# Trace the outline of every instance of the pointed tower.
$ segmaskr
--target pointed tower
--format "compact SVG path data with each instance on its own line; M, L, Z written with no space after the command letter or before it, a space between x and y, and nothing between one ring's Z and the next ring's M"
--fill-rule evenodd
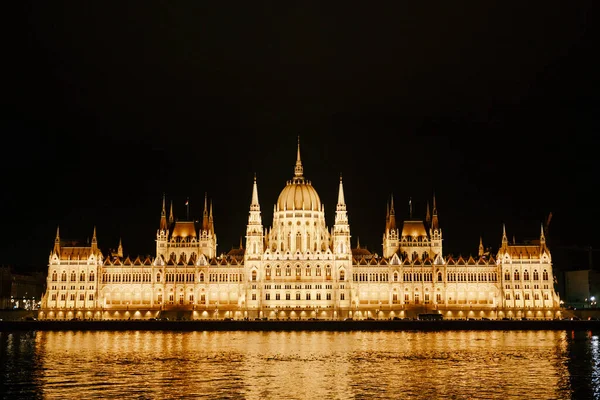
M386 258L390 258L393 254L397 252L399 248L399 229L397 228L396 221L394 206L393 195L391 195L390 204L388 211L388 219L387 228L384 233L383 244L383 256Z
M501 247L499 251L504 253L508 251L508 239L507 237L505 224L503 222L502 229L502 236Z
M162 205L160 221L160 225L156 235L156 252L157 258L164 257L167 252L169 231L169 227L172 227L173 219L173 207L171 201L170 215L169 220L167 223L166 210L166 200L164 192L163 194Z
M209 259L216 257L217 253L217 237L214 228L212 199L209 204L207 193L205 193L204 207L203 214L202 224L198 241L199 250L199 254L204 254Z
M482 238L480 235L480 239L478 251L478 256L481 257L484 255L484 248L482 240Z
M208 232L210 230L209 227L209 213L208 206L207 193L205 193L204 206L203 212L202 229L203 233L204 231Z
M344 195L342 177L340 173L340 177L338 193L338 199L336 207L335 222L333 228L333 251L337 258L348 259L351 257L350 231Z
M122 241L120 237L119 242L119 243L117 251L117 256L121 258L123 257L123 252Z
M57 226L56 235L54 244L53 253L60 257L60 241L59 226Z
M443 255L442 240L442 231L439 226L438 211L436 201L435 193L434 192L432 202L432 209L431 226L429 230L429 234L431 239L431 247L433 254L439 255Z
M166 210L166 206L165 201L166 201L164 192L163 194L162 207L160 221L160 225L159 229L162 231L166 231L168 227L167 226Z
M170 206L169 223L169 225L173 224L174 222L173 203L173 201L171 201Z
M97 239L96 232L96 226L95 227L94 225L93 234L91 245L91 252L92 254L96 254L98 251Z
M214 233L214 228L213 211L213 207L212 198L210 202L209 217L209 231L210 233Z
M250 207L246 235L246 242L245 259L249 261L260 260L264 252L264 231L263 227L258 194L256 175L255 173L253 184ZM245 265L252 265L252 263L247 264Z
M426 224L429 228L431 225L431 218L430 209L429 200L426 205L426 219L425 217Z

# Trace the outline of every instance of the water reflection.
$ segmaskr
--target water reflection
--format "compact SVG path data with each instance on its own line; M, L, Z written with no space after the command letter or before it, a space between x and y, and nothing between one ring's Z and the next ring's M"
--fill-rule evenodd
M178 398L261 399L278 398L295 399L318 398L337 399L360 398L390 398L513 399L532 398L543 399L596 398L600 397L600 361L598 335L590 332L538 331L358 332L169 332L147 331L117 332L0 332L0 349L3 398Z

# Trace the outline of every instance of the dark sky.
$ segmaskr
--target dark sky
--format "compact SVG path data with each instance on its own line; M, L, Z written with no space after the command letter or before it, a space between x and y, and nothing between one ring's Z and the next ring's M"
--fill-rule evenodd
M498 248L504 222L509 237L520 241L538 237L541 224L551 211L550 238L554 246L600 246L596 200L598 181L598 45L593 30L593 1L563 2L255 2L23 2L4 12L3 80L2 135L2 224L0 264L44 270L58 225L64 238L87 239L96 225L101 248L115 247L121 237L127 255L154 254L163 192L174 205L176 217L186 218L185 198L190 197L190 216L201 216L205 192L212 201L220 252L236 247L245 233L253 176L256 172L264 226L271 226L273 205L293 171L299 135L305 176L311 180L325 206L328 227L333 223L339 176L343 177L353 240L380 254L387 200L393 195L399 220L408 216L408 199L412 198L414 216L424 216L426 204L435 193L447 254L476 254L480 235L487 247Z

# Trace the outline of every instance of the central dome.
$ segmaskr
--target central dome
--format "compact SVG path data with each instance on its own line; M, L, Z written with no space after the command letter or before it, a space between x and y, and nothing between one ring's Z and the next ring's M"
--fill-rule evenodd
M277 206L278 210L282 211L287 210L302 210L321 211L321 204L320 199L316 191L309 181L304 179L303 174L303 169L300 157L300 150L299 143L298 141L297 159L295 167L294 176L292 180L287 182L286 186L279 195Z
M304 210L319 211L321 208L321 204L320 199L316 191L309 181L302 179L293 179L292 181L288 181L285 187L280 194L278 200L278 210Z

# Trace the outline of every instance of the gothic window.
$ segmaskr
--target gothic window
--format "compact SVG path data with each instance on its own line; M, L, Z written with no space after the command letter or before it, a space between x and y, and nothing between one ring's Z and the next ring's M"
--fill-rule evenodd
M76 275L75 271L72 271L70 279L72 281L76 281Z
M311 276L311 269L308 265L306 268L306 276Z
M256 270L253 270L252 273L251 277L252 276L251 280L252 278L252 281L256 281L257 279L257 274Z
M296 292L296 300L301 300L301 296L300 292Z
M443 280L442 275L441 271L440 273L439 271L437 277L438 282L441 282Z
M414 261L418 259L418 254L416 251L412 253L412 257L411 260Z
M67 275L65 271L63 271L61 275L61 280L62 282L66 282L67 280Z
M539 281L539 274L537 270L534 270L533 275L533 280L537 281L538 279Z
M267 266L266 269L266 276L269 277L271 276L271 270L270 266Z
M90 274L89 281L92 282L96 279L95 278L94 272L91 272Z
M298 266L296 268L296 276L301 276L301 268L302 267Z
M549 276L547 270L544 270L543 273L543 280L546 281L548 280Z
M510 300L511 299L510 294L511 293L506 293L505 295L505 299L508 300Z
M318 264L316 267L316 276L321 276L321 268Z
M396 283L398 280L398 273L396 272L394 272L394 276L393 278Z
M199 275L199 280L200 282L204 282L205 276L204 278L204 273L201 272Z
M529 274L528 270L525 270L523 274L523 279L527 281L528 279L529 281Z
M82 271L80 274L80 278L79 280L83 282L84 280L85 282L85 273Z
M292 267L288 266L286 268L286 276L291 276L291 268Z
M279 265L276 268L276 276L281 276L281 269Z
M160 282L161 280L161 274L159 273L157 273L156 278L156 282Z
M345 273L344 271L340 271L340 281L344 281L345 279Z
M173 251L170 255L170 259L173 261L177 260L176 259L176 256L174 252Z
M266 293L265 296L265 300L270 300L270 293Z
M328 266L326 268L326 276L329 277L331 276L331 268L332 267Z
M53 271L52 276L52 281L55 282L57 281L57 272L55 271Z
M509 281L510 279L510 274L508 270L505 271L504 279L505 281Z
M296 235L296 250L299 251L301 250L301 234L299 231Z
M515 270L514 275L514 280L516 281L520 280L520 275L518 271L519 270Z
M428 254L427 252L423 252L422 257L423 261L424 260L428 259Z
M180 261L181 263L185 263L186 261L186 254L184 253L182 253L180 257Z

